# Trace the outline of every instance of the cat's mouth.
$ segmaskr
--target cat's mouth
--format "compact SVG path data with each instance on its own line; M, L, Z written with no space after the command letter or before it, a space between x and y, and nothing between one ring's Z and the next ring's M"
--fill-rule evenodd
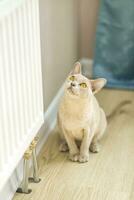
M69 86L68 91L71 95L76 95L77 96L75 92L73 91L71 87L70 88Z
M74 93L71 87L69 87L68 90L70 94L74 95Z

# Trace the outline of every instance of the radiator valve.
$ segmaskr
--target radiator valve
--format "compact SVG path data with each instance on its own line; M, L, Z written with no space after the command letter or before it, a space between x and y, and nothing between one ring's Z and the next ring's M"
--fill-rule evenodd
M31 143L29 147L25 152L23 158L24 159L23 162L23 180L20 188L18 188L16 192L20 193L24 193L27 194L31 193L32 190L27 188L29 187L28 186L29 182L33 182L36 183L40 182L41 179L39 178L38 171L38 167L36 155L36 146L38 142L39 138L37 137L35 137L33 141ZM33 175L33 177L29 177L29 163L32 158Z

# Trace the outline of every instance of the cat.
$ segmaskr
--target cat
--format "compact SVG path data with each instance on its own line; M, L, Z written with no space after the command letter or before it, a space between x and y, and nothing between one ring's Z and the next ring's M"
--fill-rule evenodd
M99 78L94 80L90 80L81 74L81 65L78 61L74 66L73 70L66 79L65 86L64 94L61 100L58 111L57 118L57 122L61 139L61 143L59 149L59 150L64 152L69 150L69 156L70 160L75 161L82 162L87 162L89 159L89 150L95 153L99 152L99 141L104 134L107 126L107 122L105 114L103 110L99 105L94 95L98 92L103 88L107 81L103 78ZM76 141L80 141L80 146L79 148Z

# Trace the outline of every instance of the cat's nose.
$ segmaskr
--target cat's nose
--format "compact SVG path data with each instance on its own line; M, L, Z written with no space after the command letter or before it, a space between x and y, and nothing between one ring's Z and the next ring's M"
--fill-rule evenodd
M77 86L76 85L76 84L72 82L71 85L73 87Z

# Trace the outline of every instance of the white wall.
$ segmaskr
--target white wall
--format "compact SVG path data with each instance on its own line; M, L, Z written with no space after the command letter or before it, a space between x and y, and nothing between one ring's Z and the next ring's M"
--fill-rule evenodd
M64 81L66 76L73 64L77 59L77 33L76 10L76 0L40 0L40 9L41 31L41 35L42 57L43 75L44 95L44 104L46 109L61 86Z
M44 100L45 110L52 100L64 81L67 74L72 66L74 62L80 58L93 58L94 49L95 43L95 38L96 28L99 6L99 0L40 0L40 9L41 31L41 35L42 57L43 75L44 95L45 93Z
M78 43L79 41L79 54L80 58L84 58L82 57L89 58L93 58L95 43L95 39L97 20L98 20L99 4L100 0L78 0L78 28L79 38Z

